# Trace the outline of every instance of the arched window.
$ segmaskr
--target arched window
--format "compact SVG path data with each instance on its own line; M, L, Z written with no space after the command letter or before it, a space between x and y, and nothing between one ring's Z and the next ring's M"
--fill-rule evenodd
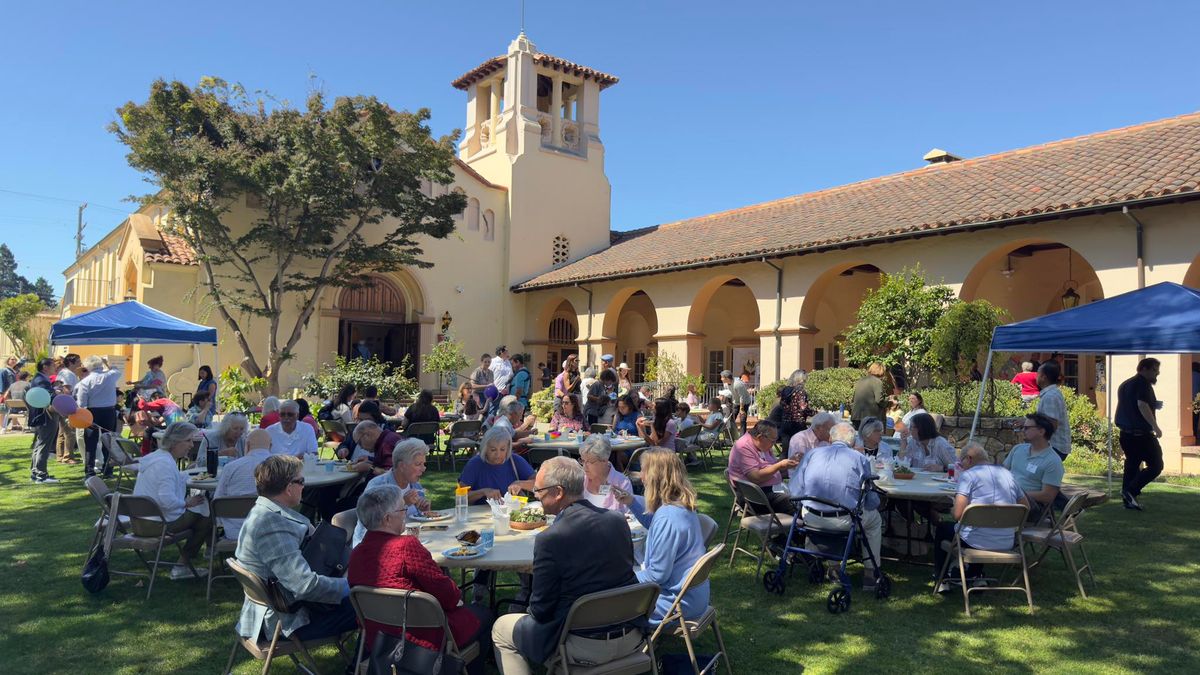
M552 262L556 265L566 262L570 256L570 248L569 241L565 236L559 235L553 239L552 246Z
M494 230L495 220L495 216L493 210L486 210L483 215L484 240L493 240L495 234Z
M563 317L556 317L550 321L548 340L551 345L566 347L574 347L577 337L577 332L574 323L568 319Z
M479 201L475 198L471 198L468 200L467 213L467 228L470 230L479 230L480 210Z

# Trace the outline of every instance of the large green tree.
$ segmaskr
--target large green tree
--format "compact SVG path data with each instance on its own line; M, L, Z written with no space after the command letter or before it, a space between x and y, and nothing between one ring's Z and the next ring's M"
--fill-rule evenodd
M865 295L857 313L857 322L846 335L843 345L843 352L849 363L862 366L876 360L889 368L897 365L903 368L910 381L927 372L934 364L930 353L934 328L938 320L955 300L953 290L943 285L928 285L922 268L918 265L895 274L883 274L880 286Z
M48 337L44 331L39 331L35 325L35 316L46 308L36 294L23 294L13 297L0 299L0 328L10 339L20 356L34 358L46 348Z
M110 130L129 148L129 165L144 172L158 191L145 200L168 208L167 227L184 238L198 254L207 295L244 353L243 365L252 377L265 377L270 391L278 391L280 369L290 358L325 290L369 285L371 274L432 265L422 259L421 239L447 237L453 230L453 217L465 208L465 197L455 192L429 197L421 191L422 181L447 186L451 181L456 133L434 140L426 123L429 111L399 112L370 96L339 97L330 106L320 92L310 95L303 110L272 99L251 99L241 87L208 77L193 88L179 82L154 81L146 102L124 104ZM256 206L253 222L231 218L241 197ZM265 321L267 330L247 330L250 317ZM284 311L295 317L284 326Z

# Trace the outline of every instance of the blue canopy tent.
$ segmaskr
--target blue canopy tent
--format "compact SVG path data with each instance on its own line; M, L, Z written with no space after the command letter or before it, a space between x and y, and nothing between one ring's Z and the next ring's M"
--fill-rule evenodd
M994 331L983 379L988 381L994 352L1052 351L1101 354L1108 357L1105 373L1107 379L1106 396L1107 419L1112 420L1111 355L1190 353L1200 352L1200 291L1174 283L1164 282L1078 307L999 327ZM980 415L985 387L981 387L971 433L973 439ZM1110 426L1108 437L1109 483L1112 484L1112 435Z
M216 358L218 341L216 329L185 321L135 301L131 300L101 308L59 321L51 326L50 337L51 345L169 344L211 344L214 348L214 373L220 373Z

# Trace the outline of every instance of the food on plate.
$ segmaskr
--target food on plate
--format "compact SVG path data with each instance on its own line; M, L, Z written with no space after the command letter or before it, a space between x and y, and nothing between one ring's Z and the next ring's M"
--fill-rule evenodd
M511 513L510 522L530 523L545 522L547 518L543 512L530 509L524 509Z
M446 552L446 555L450 557L469 557L474 556L478 551L477 547L464 545Z
M194 479L200 481L208 480L214 477L206 472L202 472L194 475Z
M472 545L477 544L479 541L481 536L479 532L474 530L469 530L461 533L456 536L456 539L465 544Z

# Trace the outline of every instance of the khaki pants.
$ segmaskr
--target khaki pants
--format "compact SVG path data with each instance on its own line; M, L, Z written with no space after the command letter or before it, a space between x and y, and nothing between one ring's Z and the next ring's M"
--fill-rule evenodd
M169 534L191 529L192 533L189 539L183 543L181 549L183 557L190 561L196 558L202 545L208 541L211 535L212 522L210 518L186 509L181 517L173 521L166 523L165 528ZM158 537L164 525L156 520L132 519L133 534L142 537Z
M882 518L877 510L866 510L862 517L864 545L862 551L863 562L869 575L874 567L868 559L866 544L868 543L876 561L880 561L880 551L882 536ZM815 514L804 508L802 510L804 524L817 529L835 531L849 531L851 526L851 519L849 515L837 517L827 517Z
M61 461L77 457L77 442L76 429L70 426L66 417L55 415L54 418L57 422L59 431L56 443L56 458Z
M637 651L645 640L640 631L634 630L621 637L607 640L589 639L571 635L566 639L566 647L568 658L571 663L583 666L591 666L607 663ZM532 672L529 663L517 649L513 636L517 623L522 620L534 620L527 614L508 614L498 618L493 626L492 635L497 663L503 675L528 675ZM558 653L554 653L546 664L548 672L554 672Z

